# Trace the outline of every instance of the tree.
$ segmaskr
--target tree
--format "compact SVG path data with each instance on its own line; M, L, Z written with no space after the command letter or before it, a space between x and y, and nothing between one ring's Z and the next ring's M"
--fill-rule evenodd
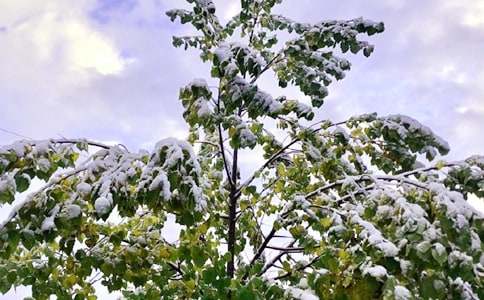
M95 299L94 283L99 281L111 291L121 291L128 299L290 299L308 297L327 299L484 299L483 217L465 201L469 194L484 197L484 156L474 156L459 162L434 161L438 154L445 155L449 150L447 143L414 119L401 115L381 116L365 114L340 122L325 120L310 124L315 110L321 107L331 81L343 79L351 64L342 55L348 52L370 56L374 47L359 37L383 32L384 24L359 18L347 21L326 21L315 24L300 23L270 12L280 0L241 0L241 12L225 25L218 21L214 4L209 0L189 0L192 10L175 9L167 12L170 19L192 24L201 35L172 38L174 46L199 49L202 60L211 65L212 88L204 79L197 79L181 89L179 97L184 108L183 116L191 128L188 141L169 138L160 141L151 152L130 152L121 145L111 146L84 139L25 140L0 148L0 203L12 203L18 193L28 189L33 178L44 180L45 185L16 206L0 227L0 290L3 294L13 286L31 285L34 299L45 299L54 294L59 299ZM262 76L271 76L272 70L281 92L289 85L297 87L311 101L310 105L282 96L275 98L256 85ZM239 160L241 153L254 153L258 148L266 161L246 179ZM172 229L177 236L172 242L163 234ZM288 32L285 44L278 40L278 32Z

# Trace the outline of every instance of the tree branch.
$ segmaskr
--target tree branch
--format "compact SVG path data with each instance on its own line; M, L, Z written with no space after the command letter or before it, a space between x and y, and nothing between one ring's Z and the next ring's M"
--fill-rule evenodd
M249 40L249 44L251 44L252 43L255 30L255 28L257 24L259 16L263 3L263 1L262 0L260 4L261 6L257 12L256 16L254 20L254 22L250 35ZM256 0L254 3L254 6L259 4Z
M227 263L227 273L229 278L233 278L235 271L235 245L236 243L235 238L236 234L237 212L237 195L236 197L237 189L237 178L238 156L238 149L239 148L235 147L233 153L232 174L232 185L230 191L229 216L228 240L228 250L230 253L231 258ZM240 118L242 107L239 107L238 114Z
M52 143L61 144L70 144L85 143L91 146L107 149L109 149L113 147L102 143L101 143L89 140L81 139L51 139L53 140L48 140L52 142Z
M302 247L290 247L292 246L287 247L283 247L271 246L269 245L265 247L268 249L269 249L281 251L288 253L293 252L303 252L304 250L304 248Z
M217 125L219 141L219 145L222 156L222 158L224 166L229 183L232 188L234 187L234 183L232 182L232 178L229 169L225 153L223 136L222 133L222 127L220 123ZM220 115L221 111L220 105L221 97L220 93L219 93L217 101L217 111ZM222 82L219 82L219 87L221 83ZM220 86L219 89L220 91Z
M275 63L277 59L281 54L282 53L279 53L273 57L259 73L251 80L250 84L254 84L258 79L264 73Z
M27 204L31 202L35 196L41 193L46 190L53 185L58 184L72 176L73 176L87 169L87 167L83 165L69 172L65 173L61 176L51 180L39 190L27 196L22 203L20 203L13 207L8 217L4 221L0 223L0 231L14 218L17 216L19 210L23 208Z
M322 255L319 255L313 259L308 263L296 269L296 271L301 271L311 266L316 262L318 261L321 256ZM271 280L278 280L286 278L292 275L293 273L293 271L290 271L280 276L274 278Z
M237 191L237 197L241 194L241 189L249 185L255 178L258 173L262 171L267 167L273 162L282 154L293 145L301 140L298 138L294 138L294 139L274 154L260 167L248 178L240 185ZM336 123L332 124L327 128L331 127L341 125L346 123L348 121L343 121ZM314 129L313 132L317 132L321 130L321 128L317 128L319 129Z
M284 255L288 254L288 252L286 251L281 251L279 254L274 257L271 261L267 263L259 273L258 276L261 276L266 272L280 260ZM293 247L296 242L296 240L294 240L286 246L289 247L287 248Z

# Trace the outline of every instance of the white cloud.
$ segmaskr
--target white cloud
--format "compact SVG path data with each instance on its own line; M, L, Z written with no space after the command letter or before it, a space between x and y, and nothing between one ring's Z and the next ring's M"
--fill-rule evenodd
M8 26L4 42L11 47L28 49L30 58L40 67L44 67L55 64L64 75L73 76L87 76L94 71L101 75L113 75L121 73L124 69L128 61L121 56L120 52L109 38L94 29L83 14L65 14L62 6L49 6L34 16Z
M443 2L444 6L450 11L458 10L461 15L460 22L464 25L471 27L478 28L484 28L484 2L475 0L448 0Z
M66 50L68 54L68 65L75 70L88 70L93 69L103 75L112 75L121 73L127 64L127 60L123 59L115 47L102 35L89 29L89 27L82 23L78 22L70 22L65 25L64 34L68 47Z

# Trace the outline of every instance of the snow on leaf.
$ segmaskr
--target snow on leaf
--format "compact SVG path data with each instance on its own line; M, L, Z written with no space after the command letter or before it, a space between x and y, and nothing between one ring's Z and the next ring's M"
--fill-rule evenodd
M363 274L367 274L375 278L380 279L386 276L387 276L387 271L384 266L379 265L375 265L375 266L363 268Z
M394 291L395 300L408 300L412 299L412 295L410 291L405 287L400 285L396 285Z
M112 205L113 205L111 196L109 195L105 195L107 196L102 196L96 199L94 203L94 206L97 214L101 216L103 216L107 214L112 210Z

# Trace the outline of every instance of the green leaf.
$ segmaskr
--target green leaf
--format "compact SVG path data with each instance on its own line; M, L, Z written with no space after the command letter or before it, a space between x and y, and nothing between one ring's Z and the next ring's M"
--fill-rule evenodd
M259 298L253 291L246 287L240 287L242 288L238 289L237 298L235 299L242 300L252 300L259 299Z

